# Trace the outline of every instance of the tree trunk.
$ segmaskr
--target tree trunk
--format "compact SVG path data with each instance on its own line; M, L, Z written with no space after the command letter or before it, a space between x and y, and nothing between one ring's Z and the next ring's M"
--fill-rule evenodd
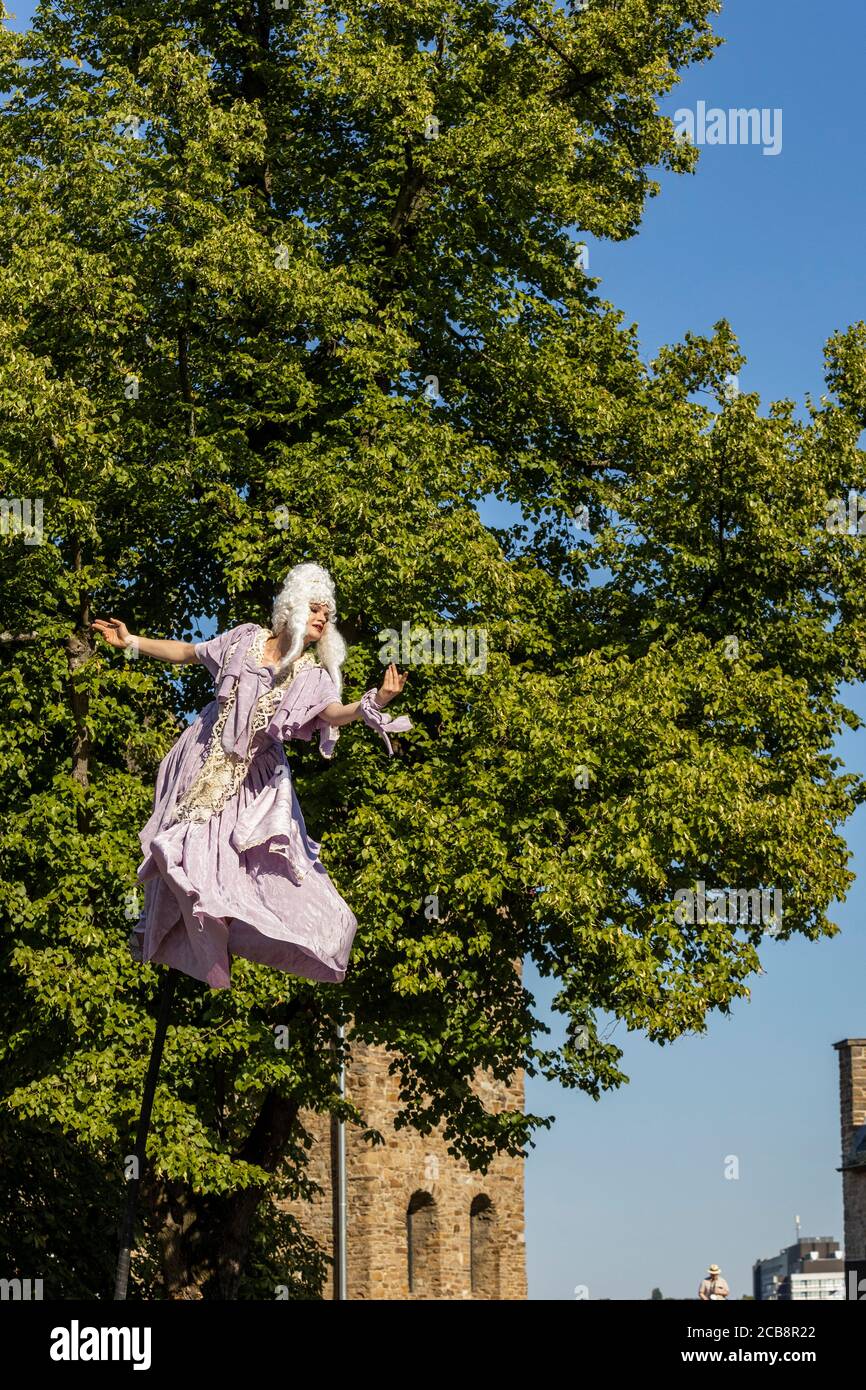
M266 1190L260 1184L229 1194L198 1194L185 1184L150 1174L141 1190L151 1226L155 1233L165 1293L168 1299L237 1299L249 1256L254 1220ZM272 1089L266 1093L255 1122L247 1138L233 1157L274 1174L284 1160L301 1105L294 1096L284 1097ZM307 1003L293 1002L283 1016L289 1020L303 1013L312 1024L312 1011ZM214 1083L224 1086L225 1078Z

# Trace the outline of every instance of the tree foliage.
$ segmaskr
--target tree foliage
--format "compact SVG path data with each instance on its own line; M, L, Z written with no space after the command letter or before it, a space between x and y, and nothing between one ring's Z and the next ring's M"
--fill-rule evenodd
M523 1153L546 1116L486 1110L470 1084L480 1067L505 1080L521 1067L598 1096L625 1081L603 1014L664 1043L728 1010L758 967L762 927L678 924L673 893L696 882L783 890L785 935L830 936L829 906L851 882L840 827L862 794L831 753L836 731L857 721L838 700L841 683L863 677L864 563L858 537L825 525L828 501L866 483L858 440L866 412L866 329L858 324L827 345L827 395L805 412L726 389L744 362L727 322L642 362L637 338L575 258L574 232L621 240L635 233L657 169L692 171L697 152L678 142L658 100L715 46L707 0L595 0L589 7L409 0L336 6L316 0L101 4L41 5L30 32L0 38L2 204L0 208L0 486L7 498L43 499L43 543L11 530L0 541L3 595L0 883L5 1159L0 1180L22 1215L3 1243L23 1273L54 1270L52 1293L105 1295L160 974L126 955L140 827L149 815L155 770L188 713L210 698L204 671L119 659L93 645L92 617L116 612L137 632L191 639L204 617L226 625L268 616L270 598L291 563L314 558L334 573L349 650L347 699L370 685L383 629L471 627L487 632L486 671L414 658L404 704L415 725L391 763L367 729L345 729L332 765L307 748L289 750L309 826L361 923L345 985L324 988L237 960L231 992L180 983L155 1105L146 1216L134 1278L140 1296L314 1296L323 1283L320 1257L270 1199L308 1191L301 1108L364 1119L336 1091L334 1021L391 1051L401 1082L399 1125L442 1126L451 1150L482 1170L497 1152ZM567 1041L548 1048L517 963L555 978ZM478 505L492 496L518 508L515 525L487 525ZM86 1229L94 1243L85 1262L62 1233ZM28 1149L59 1155L55 1167L15 1162Z

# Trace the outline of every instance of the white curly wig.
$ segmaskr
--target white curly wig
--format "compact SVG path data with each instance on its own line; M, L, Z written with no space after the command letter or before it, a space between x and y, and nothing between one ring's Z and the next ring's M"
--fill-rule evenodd
M304 639L310 615L310 602L326 603L328 610L327 622L315 645L320 662L332 677L338 692L342 692L341 666L346 656L345 642L336 627L336 602L334 584L328 571L315 563L300 563L290 570L273 604L272 617L272 629L275 635L286 627L291 639L291 644L277 671L280 676L304 652Z

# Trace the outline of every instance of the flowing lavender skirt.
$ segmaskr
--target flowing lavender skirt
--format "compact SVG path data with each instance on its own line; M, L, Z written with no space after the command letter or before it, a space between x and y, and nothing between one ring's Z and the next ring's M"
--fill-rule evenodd
M319 861L319 844L307 834L281 743L268 739L257 752L237 793L207 820L168 824L176 804L203 765L219 707L215 699L181 735L159 766L153 814L139 835L144 858L136 876L145 888L144 912L136 930L142 941L142 960L169 965L218 989L231 987L230 956L243 957L314 981L339 983L344 979L358 922Z

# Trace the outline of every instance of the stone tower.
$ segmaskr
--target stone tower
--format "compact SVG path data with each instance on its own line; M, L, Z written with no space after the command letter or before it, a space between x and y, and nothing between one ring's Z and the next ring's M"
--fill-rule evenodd
M843 1040L833 1044L839 1055L842 1160L844 1216L844 1238L846 1261L846 1290L851 1298L852 1272L854 1276L855 1297L866 1298L866 1038ZM855 1290L861 1279L863 1283L859 1296Z
M363 1115L366 1126L380 1130L386 1142L377 1146L362 1140L360 1126L345 1124L347 1231L347 1298L385 1300L521 1300L527 1298L524 1235L524 1159L502 1155L493 1160L486 1175L471 1171L463 1161L450 1156L439 1131L425 1136L410 1128L395 1130L392 1121L398 1109L398 1077L387 1072L394 1053L355 1041L346 1065L346 1094ZM323 1191L313 1202L291 1201L282 1204L334 1262L323 1296L337 1298L337 1127L330 1117L303 1110L301 1119L314 1140L307 1171ZM508 1086L481 1072L473 1085L489 1111L524 1108L523 1073Z

